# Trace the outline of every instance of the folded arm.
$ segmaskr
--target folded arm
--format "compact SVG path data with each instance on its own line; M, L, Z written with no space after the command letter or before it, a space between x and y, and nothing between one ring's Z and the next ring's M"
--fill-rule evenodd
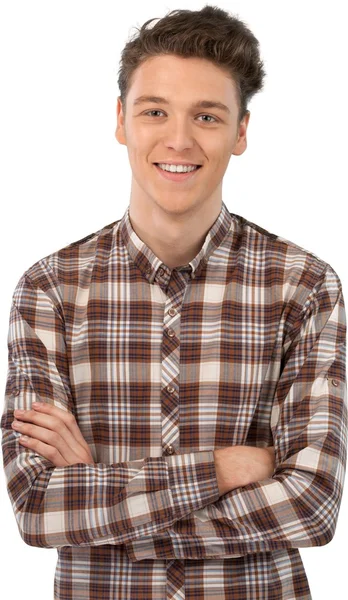
M228 492L202 509L194 511L160 534L143 538L126 544L129 558L133 561L151 558L182 559L224 558L285 548L295 548L325 545L332 539L336 527L342 496L346 465L347 441L347 401L345 371L346 321L341 285L337 275L328 265L283 343L282 367L273 402L271 427L275 452L275 469L272 476Z
M11 428L14 410L18 408L29 410L33 401L44 401L75 414L69 381L69 368L66 349L64 317L58 302L59 291L53 287L54 274L50 272L43 289L26 274L21 277L13 294L8 339L9 356L4 408L1 421L3 460L8 491L21 537L27 544L40 547L85 546L105 544L119 544L134 540L144 535L156 534L172 526L174 522L216 500L219 496L212 450L173 456L147 457L143 459L112 464L90 464L78 463L58 468L49 460L19 444L19 434Z

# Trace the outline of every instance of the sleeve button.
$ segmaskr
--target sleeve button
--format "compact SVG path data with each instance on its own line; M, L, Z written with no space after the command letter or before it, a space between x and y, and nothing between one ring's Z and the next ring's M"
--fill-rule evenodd
M12 393L14 396L18 396L20 392L18 388L14 388L12 392Z
M336 387L340 384L339 383L336 379L332 379L332 385Z

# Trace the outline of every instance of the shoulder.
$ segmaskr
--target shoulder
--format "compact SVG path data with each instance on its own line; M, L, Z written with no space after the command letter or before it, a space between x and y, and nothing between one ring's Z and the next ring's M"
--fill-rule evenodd
M67 289L64 295L69 296L69 291L79 286L84 287L88 280L93 269L98 252L103 253L104 248L111 248L114 241L117 227L120 219L104 226L100 229L89 234L41 258L27 268L21 276L16 286L15 293L23 288L23 285L41 290L51 297L55 304L59 303L62 299L62 289Z
M261 271L267 285L278 285L283 288L284 300L288 299L294 295L303 299L314 289L327 279L334 287L341 288L340 278L334 269L324 258L317 255L312 251L299 245L294 242L268 230L261 226L239 215L230 212L235 226L234 230L238 239L238 250L243 250L249 257L249 262L255 264L255 270Z

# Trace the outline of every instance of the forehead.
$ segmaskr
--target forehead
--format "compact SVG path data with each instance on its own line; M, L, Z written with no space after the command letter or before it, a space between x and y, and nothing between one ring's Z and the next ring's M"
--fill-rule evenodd
M161 55L149 58L139 65L132 75L128 97L132 105L137 97L144 95L168 97L178 100L178 93L195 97L211 97L215 99L220 99L224 104L236 104L236 86L230 74L225 70L205 59L193 57L186 58L170 55Z

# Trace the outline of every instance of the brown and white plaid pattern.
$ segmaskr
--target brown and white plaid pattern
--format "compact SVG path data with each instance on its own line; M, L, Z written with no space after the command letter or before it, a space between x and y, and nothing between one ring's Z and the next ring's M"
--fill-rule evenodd
M331 266L315 255L235 214L231 214L224 203L197 256L183 268L168 269L132 230L128 207L122 219L39 260L21 275L13 294L8 337L9 356L4 408L1 421L3 459L9 494L21 537L29 545L58 549L58 559L54 583L55 600L213 599L218 600L307 600L312 597L298 548L328 544L334 535L343 491L347 446L347 403L345 369L346 320L341 281ZM38 399L72 412L93 454L96 465L76 464L60 468L17 442L20 434L11 429L14 408L29 408ZM275 446L276 466L273 476L219 496L213 451L231 445Z

